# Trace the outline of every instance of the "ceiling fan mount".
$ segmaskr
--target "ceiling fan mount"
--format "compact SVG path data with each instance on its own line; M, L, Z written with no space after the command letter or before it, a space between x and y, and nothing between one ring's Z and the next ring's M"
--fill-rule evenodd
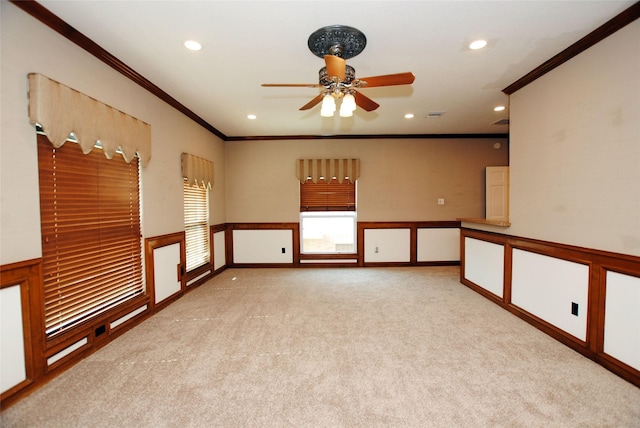
M322 59L326 55L332 55L347 59L354 57L363 51L366 45L366 36L359 30L350 26L340 25L333 25L322 27L311 34L308 40L308 46L311 52Z

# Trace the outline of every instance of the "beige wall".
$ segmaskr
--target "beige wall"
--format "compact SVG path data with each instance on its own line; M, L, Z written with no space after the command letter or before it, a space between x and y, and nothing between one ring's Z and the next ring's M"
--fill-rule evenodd
M358 183L358 220L368 221L452 220L459 217L482 217L484 213L484 166L511 164L511 227L497 232L636 255L640 255L640 63L640 22L635 22L511 96L511 160L504 140L500 150L492 149L496 139L462 140L303 140L224 142L6 1L2 3L2 35L0 145L0 265L41 256L35 135L27 116L27 73L39 72L152 124L152 160L142 173L144 236L155 236L182 230L182 196L179 155L183 150L214 161L216 172L211 201L211 222L286 222L298 220L298 184L295 176L294 159L311 157L360 157L363 171ZM438 207L436 198L445 198L446 204Z
M514 235L640 256L640 21L636 21L512 95L510 103L511 117L511 227L505 232Z
M299 183L296 177L295 160L301 158L359 158L361 162L361 175L357 183L358 221L411 221L454 220L459 217L484 217L484 167L508 164L508 145L506 139L372 139L368 140L301 140L229 142L226 146L227 222L297 222L299 218ZM445 206L437 206L437 198L445 198ZM498 150L492 146L499 141L502 147Z
M212 160L215 166L215 184L211 200L211 223L225 222L224 189L224 144L216 137L154 96L11 4L1 1L1 60L0 175L0 265L41 257L38 176L35 129L28 119L27 73L38 72L151 124L152 142L152 157L150 163L142 172L142 186L143 230L146 238L183 230L183 204L180 156L182 150Z

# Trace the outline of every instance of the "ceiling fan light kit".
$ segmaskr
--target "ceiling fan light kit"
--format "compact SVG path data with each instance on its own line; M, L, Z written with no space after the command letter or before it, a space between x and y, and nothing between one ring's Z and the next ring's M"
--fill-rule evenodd
M332 117L336 110L336 100L341 100L340 117L352 117L357 105L366 111L372 111L380 107L377 103L356 90L361 88L412 84L415 79L414 75L410 72L357 79L354 68L346 64L346 60L355 56L362 52L366 45L366 37L362 32L352 27L341 25L331 25L317 30L311 34L308 40L308 47L313 54L324 59L326 65L319 70L319 84L262 84L267 87L314 87L320 89L320 94L299 109L308 110L321 103L321 117Z

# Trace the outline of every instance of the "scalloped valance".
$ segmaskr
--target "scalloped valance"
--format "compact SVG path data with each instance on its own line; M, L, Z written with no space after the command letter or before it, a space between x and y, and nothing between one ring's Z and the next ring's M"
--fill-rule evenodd
M181 158L183 178L193 185L202 186L207 189L211 189L214 183L214 165L212 161L186 153L182 153Z
M29 114L31 122L40 124L52 145L57 148L62 146L72 131L85 155L92 150L98 140L106 156L111 159L119 148L124 158L128 163L138 154L143 167L149 162L151 155L151 129L150 125L49 78L41 74L31 73L29 77Z
M310 178L314 183L318 183L321 177L327 178L330 180L335 177L340 184L347 178L352 184L357 180L360 174L360 159L298 159L296 162L296 177L304 184Z

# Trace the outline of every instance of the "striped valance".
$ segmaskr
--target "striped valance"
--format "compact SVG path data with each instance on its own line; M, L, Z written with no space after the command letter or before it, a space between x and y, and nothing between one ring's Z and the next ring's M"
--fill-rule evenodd
M75 136L84 154L90 153L98 140L107 158L111 158L120 149L125 160L129 163L137 153L143 166L147 164L151 156L151 132L150 125L77 91L37 73L33 73L29 76L29 114L31 122L40 124L53 146L59 148L64 144L72 132Z
M314 183L318 183L321 177L325 178L328 181L335 177L341 183L347 178L352 184L357 180L360 174L360 159L298 159L296 162L296 175L300 182L305 183L309 177Z
M181 158L183 178L187 180L190 184L205 187L203 188L211 189L214 183L214 169L213 162L187 153L182 153Z

